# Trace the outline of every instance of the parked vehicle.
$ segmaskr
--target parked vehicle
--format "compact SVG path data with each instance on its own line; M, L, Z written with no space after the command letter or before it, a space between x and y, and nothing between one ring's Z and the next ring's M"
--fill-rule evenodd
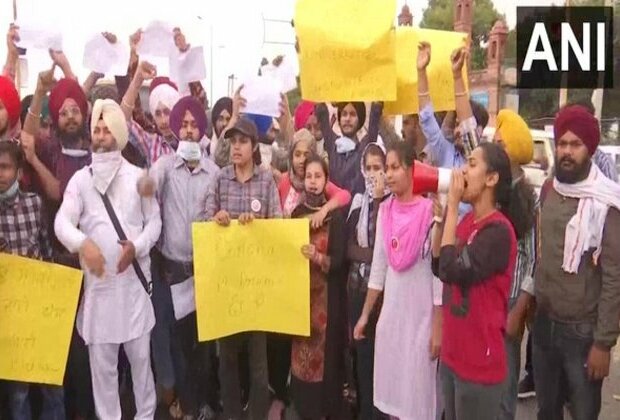
M541 130L530 130L534 141L534 155L533 160L529 164L525 165L524 170L528 179L532 184L538 193L546 179L553 174L554 166L554 155L553 134L547 131ZM483 140L492 142L495 132L495 127L487 127L483 133Z

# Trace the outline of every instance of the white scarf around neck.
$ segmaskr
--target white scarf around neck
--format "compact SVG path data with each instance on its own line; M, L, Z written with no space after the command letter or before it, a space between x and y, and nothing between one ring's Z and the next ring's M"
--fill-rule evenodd
M561 183L555 177L553 181L554 189L563 196L579 199L577 211L566 226L563 263L562 268L568 273L577 273L581 262L582 255L590 249L594 248L593 261L596 266L601 252L602 239L605 220L610 206L620 210L620 185L608 179L593 162L588 176L585 180L572 184Z

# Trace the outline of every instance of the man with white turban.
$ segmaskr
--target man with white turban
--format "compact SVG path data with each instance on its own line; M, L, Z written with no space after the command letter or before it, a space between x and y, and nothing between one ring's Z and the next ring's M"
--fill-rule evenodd
M91 121L92 149L92 164L78 171L70 180L55 221L55 231L58 238L70 252L79 252L81 265L85 275L84 293L78 310L77 323L78 331L88 346L95 403L97 417L104 419L121 419L121 413L118 388L118 351L122 344L130 364L136 405L136 419L152 419L156 408L156 399L150 357L150 333L155 321L153 309L150 299L151 279L149 253L160 235L161 223L158 203L154 197L141 197L136 190L136 184L143 171L122 158L121 152L128 142L128 131L125 116L119 105L108 99L95 101Z
M177 87L168 77L156 77L156 68L148 62L141 62L128 89L120 103L128 121L129 139L143 154L149 167L157 161L161 156L174 153L177 149L178 143L170 127L170 112L180 97ZM151 80L149 102L149 107L157 128L157 133L150 133L146 131L136 122L132 120L132 113L136 99L143 84L146 80Z

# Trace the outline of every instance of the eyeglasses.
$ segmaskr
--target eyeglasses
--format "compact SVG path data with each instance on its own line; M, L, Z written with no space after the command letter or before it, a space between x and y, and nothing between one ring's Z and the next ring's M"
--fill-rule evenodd
M74 116L80 116L81 114L81 110L77 107L73 107L65 109L64 109L59 113L60 117L66 118Z

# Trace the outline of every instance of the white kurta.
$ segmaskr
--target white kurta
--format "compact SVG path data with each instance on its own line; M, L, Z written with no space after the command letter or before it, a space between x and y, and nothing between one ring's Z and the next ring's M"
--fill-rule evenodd
M432 275L430 255L420 259L410 268L403 272L397 272L389 265L383 238L382 219L383 205L379 212L376 233L376 238L369 283L369 289L383 290L383 303L376 329L375 342L374 383L374 405L384 413L397 417L401 420L422 420L435 419L436 405L436 384L437 362L431 360L429 343L431 338L433 305L442 305L442 283Z
M88 166L77 172L68 183L63 200L55 221L55 232L61 243L71 252L78 252L84 240L88 237L98 245L105 259L105 273L100 279L83 267L85 274L84 294L78 311L77 322L78 331L87 344L121 344L135 339L150 331L154 325L155 319L151 301L131 264L123 273L117 273L117 266L121 251L118 236L106 211L101 197L94 186ZM137 261L149 282L151 278L149 253L159 237L161 229L160 209L155 198L140 198L136 188L138 179L142 176L142 170L123 159L122 165L107 190L107 194L124 231L128 238L135 245Z

